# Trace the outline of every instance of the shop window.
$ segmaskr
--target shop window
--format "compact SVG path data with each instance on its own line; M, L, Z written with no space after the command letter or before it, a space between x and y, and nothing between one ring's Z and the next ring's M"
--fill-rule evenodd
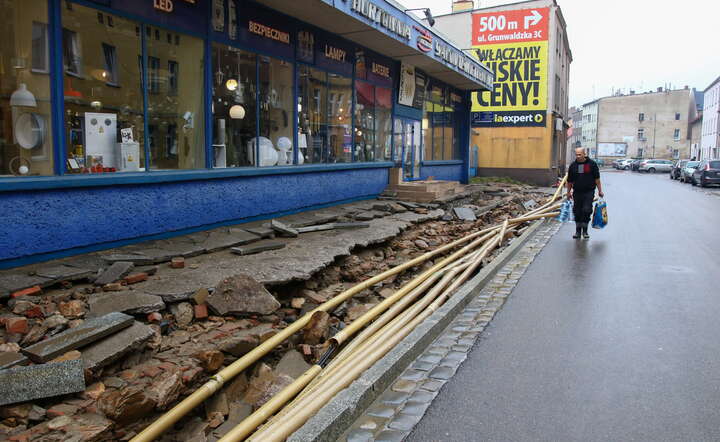
M36 75L37 70L47 71L47 27L38 20L47 20L47 2L43 0L7 0L0 3L0 13L4 19L3 26L3 37L0 43L0 103L0 176L28 176L51 175L53 171L53 143L51 123L50 88L49 75Z
M329 157L328 153L327 100L328 96L327 73L305 65L299 65L298 92L298 137L299 163L322 163L324 159Z
M155 137L156 144L150 147L150 167L156 170L205 168L203 87L204 71L204 43L202 39L185 36L182 48L168 43L163 39L159 38L160 30L156 28L154 34L157 38L146 40L148 65L149 95L147 118L156 126L160 136ZM178 69L174 78L169 69L162 69L161 66L169 66L168 61L172 61L182 66L182 70ZM172 83L185 86L180 93L172 95Z
M392 131L392 90L388 88L379 87L375 86L376 106L376 116L377 146L375 159L378 161L390 161L392 158L392 141L391 137Z
M49 73L48 33L47 24L39 22L32 22L32 72L41 73Z
M444 93L442 89L433 86L433 92L430 96L430 101L425 101L423 123L423 130L424 156L425 160L449 160L461 158L459 142L459 122L455 117L454 108L449 104L448 95Z
M63 50L65 73L78 77L82 77L82 69L81 71L82 62L80 40L77 32L63 28ZM68 10L71 12L74 10Z
M105 68L105 77L107 85L118 86L119 84L119 79L117 63L117 52L116 47L102 42L102 47L104 56Z
M62 21L65 27L63 44L66 68L64 81L65 119L65 136L67 149L66 168L67 173L131 172L145 170L143 97L141 77L141 38L133 32L139 24L121 17L113 17L113 28L98 22L97 10L75 4L71 9L63 8ZM116 87L120 80L120 72L122 72L123 87ZM107 24L111 16L105 13L104 20ZM84 77L77 77L80 72L84 73Z
M375 112L376 101L375 98L375 88L372 84L361 81L356 81L355 88L355 126L354 130L355 136L355 155L356 161L363 162L369 162L374 160L376 151Z
M328 107L329 111L328 124L329 146L327 162L333 163L352 162L352 138L351 134L352 120L351 116L352 102L352 79L331 73L328 77L329 83Z
M214 167L246 167L255 165L255 146L257 142L257 132L256 93L257 89L256 62L257 58L255 54L227 46L214 44L212 56L213 88L213 123Z
M294 163L293 138L293 64L279 59L259 55L258 59L259 79L259 98L260 108L259 121L260 149L261 166L289 165Z
M432 111L430 115L430 121L432 128L432 141L433 145L432 152L432 160L444 160L444 142L445 138L444 133L445 125L442 105L435 103L431 103Z

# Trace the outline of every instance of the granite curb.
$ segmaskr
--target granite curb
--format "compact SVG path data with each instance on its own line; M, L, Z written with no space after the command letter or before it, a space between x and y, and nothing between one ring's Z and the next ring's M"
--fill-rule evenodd
M462 286L445 304L414 330L394 348L347 388L339 393L302 427L286 439L293 442L308 441L336 441L392 382L441 334L450 323L495 275L504 265L510 261L535 234L545 221L539 220L534 223L476 276Z

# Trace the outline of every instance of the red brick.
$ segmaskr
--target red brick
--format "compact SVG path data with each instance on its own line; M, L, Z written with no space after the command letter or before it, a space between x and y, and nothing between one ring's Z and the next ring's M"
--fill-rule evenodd
M144 367L142 371L145 376L153 378L159 374L163 372L163 369L158 366L146 366L148 367Z
M133 284L148 280L148 276L147 273L141 272L140 273L136 273L128 275L124 280L127 284Z
M28 327L28 322L26 318L22 317L14 317L10 318L5 318L5 327L7 332L12 333L24 334L28 332L29 328Z
M23 315L28 318L44 318L44 313L41 307L37 305L34 306L28 309L23 312Z
M119 373L119 376L123 379L127 381L131 381L139 377L137 370L128 369Z
M195 305L194 308L194 315L196 319L204 319L208 317L208 312L207 305L205 304L201 304L199 305Z
M197 379L197 378L203 371L204 370L200 367L194 367L189 369L182 374L182 379L183 383L188 384L192 382Z
M38 295L42 293L42 289L38 286L34 286L32 287L17 291L11 294L11 298L15 298L23 296Z
M147 318L148 322L160 322L162 319L162 315L158 312L155 312L148 314Z
M185 267L185 261L183 257L174 257L176 258L172 258L170 265L172 268L176 269L180 269Z
M178 367L174 364L169 362L165 362L157 366L167 371L175 371Z

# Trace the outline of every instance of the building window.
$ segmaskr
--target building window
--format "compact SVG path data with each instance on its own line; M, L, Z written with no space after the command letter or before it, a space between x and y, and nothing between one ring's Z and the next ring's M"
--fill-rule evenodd
M203 82L205 65L197 60L204 60L204 41L198 38L185 36L182 48L169 43L163 38L146 39L148 71L148 106L147 118L156 126L157 134L154 138L155 142L149 149L149 167L158 170L205 168L204 93ZM183 70L176 69L174 78L169 70L161 69L161 60L172 60L178 65L183 64ZM172 95L173 84L177 85L181 84L186 85L181 94ZM158 37L160 30L155 28L154 36Z
M0 43L0 177L53 175L53 145L50 97L50 80L48 75L34 75L33 72L47 72L47 25L31 21L38 17L48 17L47 2L43 0L5 0L0 3L0 14L4 17L2 39ZM4 206L6 210L11 210L6 202Z
M645 141L646 139L644 135L644 128L639 128L637 134L639 142L640 141Z
M144 112L141 75L141 39L133 31L139 23L119 17L113 17L113 28L99 24L97 10L75 4L72 9L62 8L63 33L64 41L66 67L64 85L65 123L64 134L67 148L66 173L130 172L144 170L145 153L144 148ZM117 88L121 71L125 87ZM104 13L104 22L108 23L111 16ZM74 57L72 54L85 53L87 57ZM78 72L86 72L86 76L78 78Z
M82 67L82 62L80 42L77 32L67 29L63 29L63 51L65 72L71 75L80 77L82 74L81 65Z
M148 92L151 94L160 94L160 59L152 56L147 56L148 70Z
M679 159L680 155L679 154L679 149L673 149L672 153L672 157L675 159Z
M437 86L433 86L430 94L426 95L426 99L422 123L422 128L424 152L423 160L451 160L460 158L458 122L454 116L454 110L450 103L448 91Z
M47 24L38 22L32 22L32 71L38 73L49 73L48 35Z
M168 63L168 95L177 95L179 87L178 83L179 77L179 64L177 61L169 60Z
M390 89L378 86L362 81L356 81L355 86L355 127L354 131L355 147L355 157L357 161L365 162L374 161L383 161L391 159L391 151L392 121L391 117L392 101L392 94Z
M256 54L219 44L214 44L212 51L213 93L213 125L214 167L244 167L257 165L255 160L257 139L257 107ZM261 140L261 158L272 155L268 150L267 141Z
M680 120L680 116L681 114L679 113L675 113L675 120Z
M674 140L676 140L676 141L680 139L680 129L675 129L674 132Z
M105 78L107 84L115 86L119 85L119 79L117 61L117 52L115 47L105 43L102 43L102 47L104 58L105 68L105 72L102 74Z
M638 118L638 120L642 122L645 118L645 114L643 113L639 113Z

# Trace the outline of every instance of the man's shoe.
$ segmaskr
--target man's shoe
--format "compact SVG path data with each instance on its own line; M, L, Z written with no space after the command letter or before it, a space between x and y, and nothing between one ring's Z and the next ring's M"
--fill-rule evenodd
M579 239L581 237L581 233L580 231L576 231L572 238L575 239Z
M583 231L582 234L583 239L590 239L590 236L587 231Z

